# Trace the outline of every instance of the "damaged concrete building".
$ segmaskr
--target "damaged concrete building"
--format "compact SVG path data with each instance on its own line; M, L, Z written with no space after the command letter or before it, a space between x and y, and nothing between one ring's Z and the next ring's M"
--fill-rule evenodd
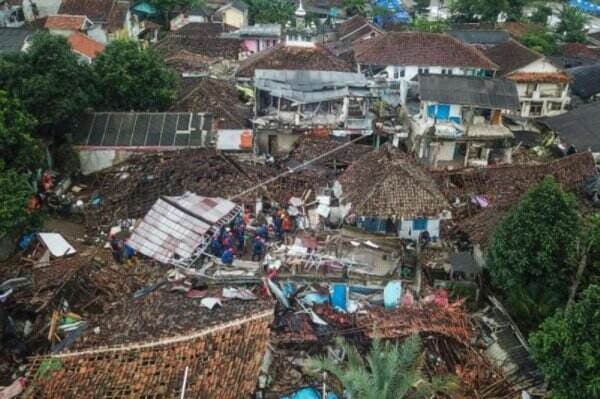
M423 75L419 77L420 93L420 112L411 118L411 147L420 160L433 169L455 169L511 163L513 133L502 124L503 111L519 110L519 97L514 82L507 80L462 76L434 75Z

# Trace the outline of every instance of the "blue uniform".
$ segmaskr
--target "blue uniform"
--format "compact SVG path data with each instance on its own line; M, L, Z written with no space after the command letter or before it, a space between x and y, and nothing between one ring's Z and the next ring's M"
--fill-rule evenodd
M211 241L211 250L214 256L220 257L222 254L222 246L220 242L217 238L213 238Z
M223 253L223 254L221 258L222 263L226 265L232 265L234 259L233 252L230 248Z

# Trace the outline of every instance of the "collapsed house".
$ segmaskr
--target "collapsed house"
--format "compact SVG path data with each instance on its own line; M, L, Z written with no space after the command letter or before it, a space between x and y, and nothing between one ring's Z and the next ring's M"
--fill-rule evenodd
M367 135L372 133L372 120L369 116L369 102L370 92L367 87L367 82L363 75L356 73L325 71L285 70L260 70L255 70L254 81L256 89L256 114L253 122L256 127L256 138L255 145L259 153L267 152L271 154L287 151L299 135L293 133L316 129L322 134L345 135Z
M209 244L212 237L219 232L220 228L231 222L240 212L241 208L233 202L220 198L211 198L199 196L193 193L188 192L178 197L161 196L152 207L139 224L135 225L128 243L135 250L151 258L167 264L172 264L189 267L201 256L204 250Z
M391 233L407 239L418 239L423 232L427 231L432 239L437 239L440 235L440 221L451 217L450 206L427 171L398 151L385 148L366 155L351 165L339 179L343 190L341 202L351 207L345 219L368 231L383 233Z
M25 398L59 397L63 398L100 397L122 398L159 396L164 397L204 397L233 398L246 397L254 391L262 358L267 346L270 325L273 318L272 305L268 302L258 302L242 306L233 303L224 310L210 311L191 299L169 293L157 292L111 313L110 323L100 318L91 321L93 331L88 331L91 341L82 339L74 350L34 358L30 370L31 380L25 394ZM140 333L152 331L156 333L140 337ZM101 340L100 346L93 344Z
M419 77L420 89L420 113L411 118L412 129L411 136L412 149L420 160L433 169L458 169L468 167L481 167L511 162L513 133L502 124L502 112L519 109L519 100L514 82L506 80L461 76L435 75L424 75Z

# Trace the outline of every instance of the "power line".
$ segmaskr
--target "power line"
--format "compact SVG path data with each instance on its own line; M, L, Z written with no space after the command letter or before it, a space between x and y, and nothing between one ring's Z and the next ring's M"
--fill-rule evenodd
M301 164L291 168L280 174L270 178L237 194L233 196L229 197L229 200L233 200L242 196L257 189L269 184L283 177L293 173L313 163L338 151L364 138L366 136L361 136L341 145L314 158Z

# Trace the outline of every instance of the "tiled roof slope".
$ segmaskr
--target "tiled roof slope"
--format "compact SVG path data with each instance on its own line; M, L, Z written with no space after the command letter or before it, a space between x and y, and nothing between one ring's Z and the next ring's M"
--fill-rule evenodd
M542 55L528 48L514 40L509 40L508 42L490 48L485 51L485 55L494 62L500 66L500 71L501 75L506 75L530 64L542 58Z
M593 49L581 43L566 43L559 48L559 54L569 57L575 57L586 58L592 60L600 60L600 53L597 49Z
M104 45L79 32L73 32L68 38L68 42L74 51L90 58L91 59L95 59L95 57L105 49Z
M600 63L573 68L568 70L569 75L572 77L573 81L571 87L573 93L582 98L588 98L596 94L600 93Z
M303 47L286 46L282 43L268 50L253 55L242 62L237 72L237 76L242 77L253 77L255 69L296 70L314 70L344 72L352 72L352 68L350 64L336 57L324 47L317 45L311 48Z
M188 369L185 397L234 399L250 396L255 388L263 355L268 343L269 327L273 319L273 309L264 307L249 311L243 316L237 315L217 325L184 335L176 335L166 338L120 346L104 347L35 358L31 367L32 378L24 398L111 398L115 399L136 398L180 398L186 368ZM189 318L193 320L197 316L190 313ZM212 312L223 312L222 308ZM186 302L194 302L184 297ZM121 315L126 320L129 315ZM164 314L157 317L165 319ZM103 323L101 330L107 328Z
M385 65L401 65L465 67L481 68L495 70L499 67L490 60L478 49L446 34L415 32L389 32L384 35L362 42L358 42L354 46L355 59L362 64Z
M436 216L444 210L450 208L448 203L430 175L423 169L407 158L405 154L395 150L384 148L379 151L369 153L351 165L339 179L342 186L346 202L351 204L351 212L357 216L371 216L384 217L395 216L409 219L424 216Z
M86 20L86 17L82 15L53 15L48 17L44 25L45 29L70 30L81 30L83 27Z
M183 78L179 95L170 111L179 112L204 112L213 114L213 120L216 120L219 128L238 129L247 127L251 114L251 109L240 101L238 91L233 82L217 79L203 77L201 78Z
M84 15L91 19L93 22L97 22L101 21L106 22L109 18L114 6L115 0L62 0L58 14L80 15Z
M203 55L209 57L232 59L237 59L241 47L241 43L239 39L227 38L221 38L217 36L194 32L186 32L174 31L167 34L164 38L160 40L156 47L160 52L168 56L179 52L185 50L191 53Z

